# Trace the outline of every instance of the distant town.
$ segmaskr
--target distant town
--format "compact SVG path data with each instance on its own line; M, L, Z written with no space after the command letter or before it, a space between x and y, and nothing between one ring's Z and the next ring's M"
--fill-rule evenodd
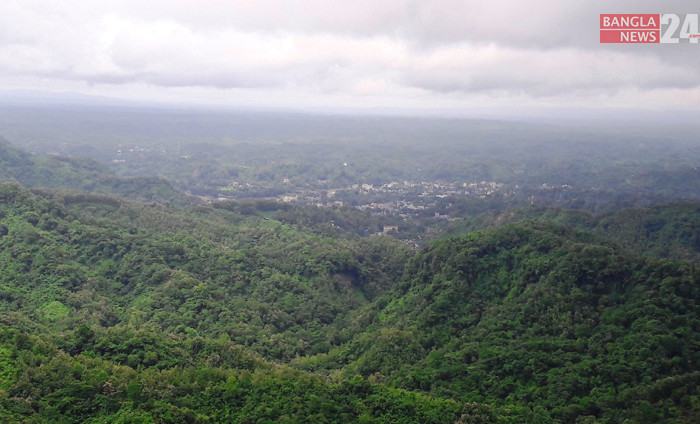
M335 207L350 206L362 210L367 210L374 214L393 215L404 217L417 215L421 212L435 205L436 199L465 196L483 199L496 193L506 196L514 191L518 186L509 187L502 183L491 181L468 182L426 181L394 181L380 185L375 185L367 183L350 185L346 187L322 192L311 192L292 194L287 194L277 197L278 201L288 203L296 203L321 207ZM435 212L435 218L442 219L451 219L451 217Z

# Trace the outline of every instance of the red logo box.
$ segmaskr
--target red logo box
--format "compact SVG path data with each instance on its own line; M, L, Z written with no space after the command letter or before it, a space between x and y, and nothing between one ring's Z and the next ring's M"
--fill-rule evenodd
M660 14L600 14L600 43L660 43Z

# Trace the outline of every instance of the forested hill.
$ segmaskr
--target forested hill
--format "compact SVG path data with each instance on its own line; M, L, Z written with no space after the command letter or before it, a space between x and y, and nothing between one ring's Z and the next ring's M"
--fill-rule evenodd
M446 234L456 235L504 225L510 223L532 220L557 223L570 227L591 232L614 241L627 250L643 255L673 259L691 259L697 262L700 258L700 203L693 202L657 205L645 208L628 208L597 215L588 212L538 206L496 211L465 217L452 223L446 230Z
M490 407L437 398L370 383L360 377L335 381L280 365L295 356L327 350L341 338L348 312L368 303L387 290L408 256L408 250L390 238L335 240L306 233L282 224L205 206L185 210L90 194L52 194L53 199L36 195L15 184L0 184L0 422L72 423L353 422L495 422L497 415Z
M324 355L298 360L300 366L316 370L339 370L346 377L357 374L398 387L465 401L524 408L534 422L696 422L700 419L698 386L700 382L700 275L692 262L678 262L636 257L593 235L552 224L531 222L511 225L438 241L409 261L404 276L392 291L356 317L354 339Z
M47 156L30 154L14 147L0 136L0 181L16 181L27 187L81 190L105 194L110 194L142 200L152 200L183 205L192 202L193 199L176 189L165 179L154 177L119 177L106 167L88 158L69 157L53 155Z
M410 250L392 238L329 238L274 221L202 205L186 210L90 194L53 196L53 200L32 193L16 185L0 185L0 286L4 302L0 303L0 313L18 313L40 326L60 330L82 324L102 326L129 325L138 327L151 326L174 334L216 337L223 335L272 359L287 360L297 355L326 351L336 338L348 311L366 304L387 290L401 272Z
M694 262L643 257L600 235L566 224L526 221L435 241L430 247L417 253L392 237L362 237L356 232L337 229L333 238L286 213L287 223L249 203L196 204L183 208L98 194L25 189L16 183L0 183L0 422L82 423L345 422L410 423L643 422L690 423L699 420L700 350L699 277ZM662 225L639 233L641 245L665 231ZM612 219L607 229L611 234L626 221Z

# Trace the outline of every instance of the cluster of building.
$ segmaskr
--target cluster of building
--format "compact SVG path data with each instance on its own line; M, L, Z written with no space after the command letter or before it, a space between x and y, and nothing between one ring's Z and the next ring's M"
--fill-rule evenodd
M409 181L395 181L379 185L367 183L354 184L338 189L318 192L313 191L302 194L287 194L277 197L280 202L292 202L313 205L320 207L335 207L350 206L376 214L397 215L404 217L421 214L421 212L435 205L436 199L460 196L471 196L483 198L499 192L507 195L508 188L502 183L491 181L468 182L424 181L419 182ZM451 219L446 215L436 214L435 219Z

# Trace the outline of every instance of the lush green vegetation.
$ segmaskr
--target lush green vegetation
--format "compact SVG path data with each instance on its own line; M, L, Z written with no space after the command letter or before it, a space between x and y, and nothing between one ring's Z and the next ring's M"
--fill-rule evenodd
M400 284L357 317L354 340L324 355L298 360L298 364L309 369L339 369L343 376L359 374L397 387L422 391L438 396L497 405L529 405L537 422L572 422L589 419L604 422L697 422L699 416L700 314L700 275L691 263L633 257L606 241L553 224L524 223L434 242L429 249L410 260Z
M416 255L392 237L361 237L349 229L352 225L320 227L288 207L273 211L264 203L223 203L182 209L87 193L31 192L13 183L0 185L0 381L0 410L5 421L48 422L489 422L695 422L698 418L699 347L698 276L693 263L640 257L596 235L559 224L528 221L434 242L429 249ZM583 217L574 221L626 235L633 227L627 216L650 216L631 210L624 219ZM666 239L666 226L643 226L645 240ZM566 212L539 210L553 221L567 222ZM264 216L267 212L288 217L288 224ZM695 208L674 206L692 216ZM664 214L661 206L652 215Z
M362 377L335 381L268 362L326 351L334 344L340 344L348 314L386 291L408 256L408 251L391 238L333 240L258 217L248 217L229 211L231 204L218 208L201 206L189 211L89 194L35 195L15 184L0 184L0 285L1 354L0 411L5 422L262 422L473 422L490 422L499 416L488 407L431 397L366 382Z
M631 208L595 215L587 212L537 206L489 212L466 217L450 224L446 229L447 234L464 234L509 223L533 220L558 223L581 230L589 231L616 242L625 249L639 254L663 258L700 260L700 204L696 203L677 203L658 205L646 208Z
M254 216L246 217L226 209L200 206L190 213L158 205L134 203L105 196L65 194L54 201L33 195L18 186L2 185L0 210L4 235L0 239L0 287L8 301L0 304L1 312L19 312L54 329L69 328L78 324L150 326L176 334L196 334L214 337L224 335L271 358L287 360L297 355L326 351L339 335L347 312L367 303L390 287L396 274L400 273L409 251L391 238L337 239L301 231L292 226Z
M278 128L256 115L234 120L229 115L197 117L155 113L124 119L134 125L110 130L111 121L86 123L100 140L78 138L63 120L49 120L46 128L68 138L60 146L37 127L31 150L85 155L94 159L29 154L0 141L0 218L0 423L219 423L326 422L427 423L694 423L700 421L700 275L695 265L700 256L697 153L689 143L650 143L659 134L636 134L633 142L611 131L606 142L591 142L589 133L516 124L482 122L334 121L291 119ZM350 184L379 184L400 179L432 181L394 192L357 188L318 198L345 204L337 207L282 203L264 197L288 192L313 195ZM497 180L513 188L491 193L424 193L436 180L477 181L487 190ZM412 206L409 214L352 207L393 201ZM196 202L178 189L202 195L228 194L238 200ZM202 139L192 138L178 120L201 119ZM282 141L280 137L298 122L300 138ZM386 225L399 225L399 234L376 236ZM347 130L348 138L337 139L337 128Z
M225 422L248 423L346 422L379 423L419 422L424 423L465 422L496 422L497 415L491 408L436 398L369 383L361 377L330 383L324 378L252 358L229 341L201 339L178 340L147 332L127 330L92 330L84 326L62 336L60 346L0 325L0 346L4 368L0 401L0 418L3 422L62 423L218 423ZM136 366L121 365L119 350L133 356L144 356Z

